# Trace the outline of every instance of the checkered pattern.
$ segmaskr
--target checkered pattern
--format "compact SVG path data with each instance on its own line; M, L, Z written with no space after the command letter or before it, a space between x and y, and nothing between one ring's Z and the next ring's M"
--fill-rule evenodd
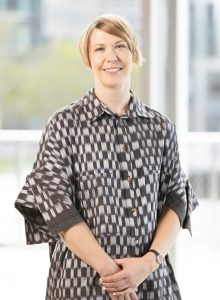
M51 264L49 274L46 300L54 300L87 299L102 300L109 299L108 295L100 287L97 273L72 253L68 249L59 238L57 233L85 220L99 243L110 256L119 258L140 256L146 253L151 244L160 214L167 208L173 209L179 217L182 227L190 229L190 213L197 206L197 201L190 185L180 167L175 127L169 120L157 112L148 108L133 95L131 96L130 107L127 115L119 117L113 113L101 102L96 97L91 89L82 99L55 113L49 121L43 133L37 158L32 171L27 177L26 182L16 201L15 206L25 217L27 244L48 242L50 246ZM181 299L179 291L171 265L167 256L163 264L138 287L138 299L170 300Z

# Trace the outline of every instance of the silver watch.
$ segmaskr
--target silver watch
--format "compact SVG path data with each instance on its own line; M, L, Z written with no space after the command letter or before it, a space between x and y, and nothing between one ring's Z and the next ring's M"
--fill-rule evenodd
M164 258L163 257L159 252L153 249L151 249L147 252L151 252L155 254L157 263L160 265L162 262Z

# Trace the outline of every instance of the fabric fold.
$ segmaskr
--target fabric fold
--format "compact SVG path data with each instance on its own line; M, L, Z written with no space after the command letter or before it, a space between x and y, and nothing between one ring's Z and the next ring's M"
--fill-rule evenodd
M15 206L25 218L26 230L27 244L31 244L45 242L52 242L58 238L57 234L62 231L67 229L74 225L84 221L76 209L74 203L74 185L71 181L71 176L70 169L67 171L65 164L65 152L61 153L64 157L61 156L60 145L55 129L54 119L52 118L48 124L42 136L38 153L32 172L27 176L26 181L15 203Z

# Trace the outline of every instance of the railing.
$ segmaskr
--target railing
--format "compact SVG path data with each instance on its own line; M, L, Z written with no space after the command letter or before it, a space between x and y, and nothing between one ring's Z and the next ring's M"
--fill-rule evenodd
M187 157L186 159L188 172L193 185L199 197L203 198L207 198L213 200L220 200L220 189L219 185L220 181L220 132L189 132L185 137L184 141L187 153Z
M220 198L219 184L220 164L220 133L199 133L189 133L184 136L177 136L182 146L181 151L184 156L189 175L200 202L200 206L197 212L193 216L193 239L188 240L188 235L184 230L178 239L177 247L171 253L176 271L179 284L184 298L189 299L215 299L215 293L217 296L218 277L216 263L218 260L218 254L220 250L219 230L220 230L218 219L220 209L220 205L219 201L209 201ZM41 261L44 261L44 266L48 265L48 250L45 244L45 248L34 247L27 250L25 247L25 239L23 219L20 215L13 207L13 203L26 175L30 169L36 155L38 140L39 142L42 131L6 130L0 130L0 182L1 186L0 193L0 226L1 230L0 245L1 256L6 257L5 261L9 262L11 257L17 257L19 251L19 257L35 262L34 267L38 276L37 282L40 282L39 289L44 293L44 282L46 282L47 270L45 266L42 276L42 264L39 269L39 263L36 263L36 257L40 257ZM7 264L3 264L3 272L4 276L3 280L12 277ZM215 274L207 279L204 274L198 271L201 266L201 260L203 260L204 268L209 274ZM27 281L30 270L25 268L22 277ZM19 260L15 260L15 270L20 270L19 265ZM201 282L206 289L200 290ZM204 257L210 258L205 260ZM210 290L210 286L214 287Z
M179 134L178 138L181 146L181 157L184 162L184 170L186 170L198 195L203 198L218 199L220 198L220 190L219 186L220 178L220 132L188 132L184 135ZM0 175L2 171L1 165L5 165L2 161L8 161L8 165L14 166L13 170L11 170L16 176L18 184L20 185L23 176L22 171L32 165L34 159L36 155L37 148L42 132L41 130L0 130ZM13 163L9 163L10 159Z
M41 130L0 130L0 181L1 185L0 194L0 229L8 225L11 229L11 234L6 234L4 238L8 244L16 242L21 243L23 239L16 234L16 227L21 220L16 219L17 215L13 212L12 207L14 201L25 180L25 176L30 172L37 153L38 145L42 132ZM184 136L178 136L180 142L184 145L181 149L185 162L186 170L198 198L207 201L220 199L220 189L219 185L220 179L220 133L207 133L198 132L190 133ZM18 226L22 227L23 223Z
M38 142L40 138L42 131L40 130L0 130L0 142Z

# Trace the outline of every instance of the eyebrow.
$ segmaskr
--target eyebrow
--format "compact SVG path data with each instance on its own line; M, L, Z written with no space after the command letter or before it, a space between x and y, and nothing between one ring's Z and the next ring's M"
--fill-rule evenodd
M101 46L105 46L105 44L99 43L94 45L91 47ZM126 43L126 41L122 40L120 40L116 42L113 44L117 44L122 42Z

